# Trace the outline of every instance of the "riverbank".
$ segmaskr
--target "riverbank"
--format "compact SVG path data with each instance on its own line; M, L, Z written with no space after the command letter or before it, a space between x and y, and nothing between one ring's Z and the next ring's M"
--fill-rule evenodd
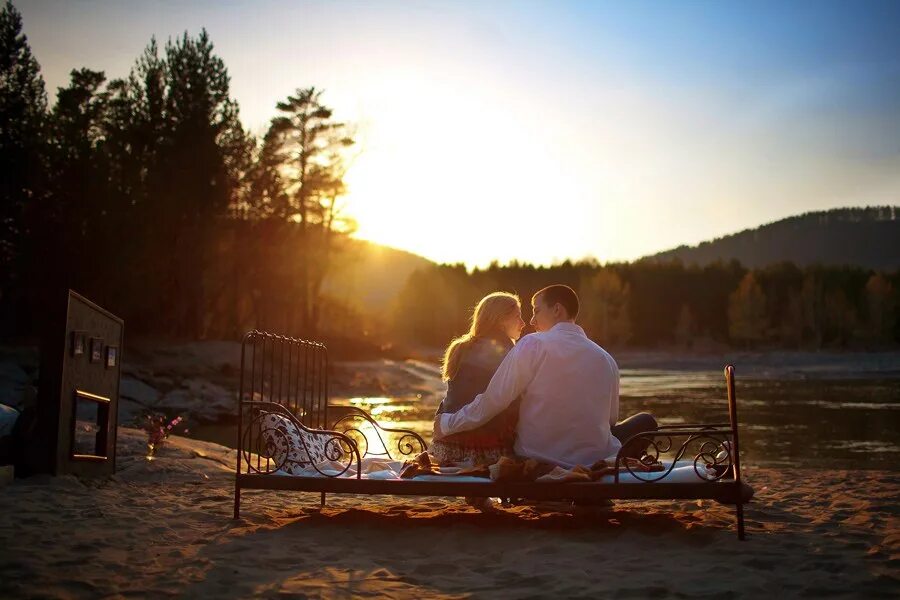
M727 361L736 364L743 458L756 466L897 470L900 445L895 432L900 430L900 353L813 353L805 352L713 354L675 354L663 352L624 352L615 354L621 368L621 416L647 410L666 423L718 422L728 418L722 367ZM119 411L120 425L139 425L144 414L164 414L168 419L181 415L191 437L230 446L235 445L240 343L208 341L180 344L138 343L125 354ZM332 362L329 372L330 404L335 407L351 405L368 410L384 423L413 430L429 439L434 412L445 390L436 361L379 359L366 361ZM0 347L0 403L18 406L24 386L36 383L37 349Z
M329 496L325 510L318 510L318 494L245 491L241 521L231 520L234 451L212 444L173 436L152 462L144 458L146 437L140 431L121 428L117 474L104 482L42 476L19 480L0 489L0 597L90 598L109 595L238 598L251 596L342 597L352 594L394 597L575 597L684 595L694 597L826 596L895 597L900 585L900 476L894 472L747 468L746 477L757 491L746 511L748 542L736 541L733 508L707 502L619 502L605 515L575 516L563 505L512 508L492 515L479 514L456 499Z

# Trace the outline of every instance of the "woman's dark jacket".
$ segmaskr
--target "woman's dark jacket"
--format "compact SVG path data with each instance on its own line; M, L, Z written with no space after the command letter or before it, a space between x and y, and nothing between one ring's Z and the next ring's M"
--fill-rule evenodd
M477 337L461 351L462 353L457 371L448 382L447 394L436 413L454 413L473 401L476 396L484 392L501 362L513 346L512 340L504 337ZM518 414L518 400L508 408L491 419L488 423L473 430L452 435L444 438L445 442L477 446L512 445Z

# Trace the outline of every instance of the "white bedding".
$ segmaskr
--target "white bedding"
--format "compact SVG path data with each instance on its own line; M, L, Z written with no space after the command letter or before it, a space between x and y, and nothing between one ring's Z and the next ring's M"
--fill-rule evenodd
M362 460L362 478L377 480L400 480L399 474L404 462L374 457L367 457ZM318 470L312 467L301 469L293 469L292 473L281 470L275 472L276 475L308 477L316 477L337 476L345 468L342 464L326 461L318 464ZM678 462L673 470L659 481L669 483L694 483L707 481L695 472L692 461L684 460ZM479 477L450 475L419 475L412 479L416 481L449 482L490 483L491 479ZM642 483L659 479L666 471L631 474L626 471L620 472L619 483ZM355 464L339 477L346 478L356 478L356 466ZM614 475L606 475L600 479L598 483L614 483ZM672 461L662 461L667 470Z
M264 416L262 423L262 435L268 447L273 449L275 462L284 466L273 474L285 476L357 478L355 463L345 470L346 464L327 460L326 442L327 436L301 431L288 418L270 412ZM705 471L700 464L700 474L695 471L692 461L683 460L678 462L667 476L664 471L631 474L620 470L619 483L643 483L657 480L668 483L694 483L708 481L700 475ZM367 457L362 459L362 478L377 480L399 480L403 462L379 457ZM480 483L490 483L490 478L450 475L429 475L415 476L415 481L438 481ZM600 478L599 483L614 483L614 475L608 475ZM608 463L615 463L615 456L606 459ZM672 461L662 461L667 470ZM317 468L309 466L311 460L316 464Z

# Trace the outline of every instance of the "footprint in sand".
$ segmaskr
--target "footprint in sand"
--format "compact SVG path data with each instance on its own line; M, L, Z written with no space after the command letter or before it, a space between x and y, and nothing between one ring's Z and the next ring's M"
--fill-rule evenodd
M442 563L422 563L416 566L411 570L414 574L427 576L447 574L447 565Z

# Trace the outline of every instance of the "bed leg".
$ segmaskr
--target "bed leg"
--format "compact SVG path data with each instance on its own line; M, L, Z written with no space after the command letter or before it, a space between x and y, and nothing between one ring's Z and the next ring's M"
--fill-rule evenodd
M236 520L240 518L240 487L236 485L235 488L234 511L233 518Z
M320 501L320 508L324 508L326 503L326 493L322 491Z
M743 542L746 538L745 537L743 504L739 502L736 504L737 524L738 539Z

